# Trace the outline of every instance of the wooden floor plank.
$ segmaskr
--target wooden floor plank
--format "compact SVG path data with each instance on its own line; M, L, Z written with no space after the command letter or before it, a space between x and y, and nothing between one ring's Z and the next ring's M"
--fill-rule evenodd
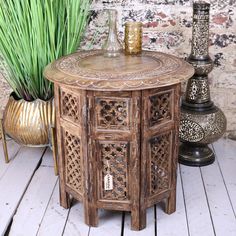
M234 210L234 216L236 212L236 141L235 141L228 139L221 139L215 143L214 144L214 149L216 153L217 160L219 164L222 175L231 201L232 206Z
M187 218L190 236L197 236L202 235L207 236L211 236L215 235L210 213L208 208L208 204L202 180L200 169L197 167L192 167L180 165L180 171L182 178L186 208L187 214Z
M36 168L41 159L44 149L40 148L29 148L23 147L9 167L6 173L0 181L0 191L1 189L0 198L0 235L5 232L12 218L23 195L34 173Z
M147 217L146 228L140 231L132 231L131 228L131 215L130 213L126 213L125 217L124 232L124 236L140 236L155 235L155 227L154 210L154 206L147 209Z
M157 235L173 236L174 235L188 236L188 228L187 224L185 206L184 202L183 191L181 181L180 170L178 169L177 183L176 204L176 212L170 215L167 214L161 209L159 203L157 206Z
M12 140L7 141L8 152L9 158L9 163L5 163L5 159L3 150L2 141L1 139L0 142L0 181L1 179L7 171L7 170L13 162L13 161L15 157L19 151L21 146Z
M59 182L58 180L56 186L54 190L45 214L42 221L37 235L40 236L54 235L58 236L62 235L66 222L68 216L69 210L64 208L60 206L59 199Z
M210 165L205 167L201 167L201 170L204 184L212 217L216 235L219 236L236 236L236 221L235 217L230 200L228 196L227 190L218 165L217 161ZM235 171L236 174L236 168Z
M41 166L44 167L54 167L54 163L52 151L50 148L47 148L46 154L47 154L42 160Z
M48 166L40 166L35 173L22 199L15 215L13 221L10 231L10 236L19 235L25 236L32 235L36 235L45 212L52 194L52 192L57 181L57 176L54 175L54 170L50 166L52 162L52 157L51 153L48 149L43 158L44 159L44 163L48 163Z
M119 236L121 235L122 215L122 212L114 211L100 210L99 213L99 223L98 227L91 227L89 236L102 236L106 235Z
M83 203L77 203L69 210L65 210L59 206L59 196L57 179L54 175L52 153L48 150L47 154L48 158L44 158L39 168L32 179L32 176L40 160L43 150L36 148L21 148L12 141L12 145L9 149L10 156L12 159L9 164L5 165L0 145L0 235L3 235L9 224L15 212L20 201L21 201L9 235L62 235L62 231L65 236L104 236L109 235L120 236L121 230L121 213L117 212L101 210L98 228L90 228L84 223L83 210ZM165 214L158 204L157 210L157 235L188 236L188 229L186 223L184 201L186 205L187 220L190 234L192 236L205 235L203 236L220 235L226 236L236 235L236 223L235 219L236 199L236 142L222 139L214 144L217 158L215 163L207 167L198 168L194 168L181 165L181 178L178 175L177 190L177 209L176 213L169 215ZM126 213L125 223L124 236L154 236L154 209L150 208L147 215L147 229L139 232L130 230L130 213ZM48 176L51 175L50 179L54 179L54 184L48 184ZM36 192L37 186L41 186L41 190L48 193ZM30 233L26 228L30 221L32 225ZM181 186L181 180L184 188L182 193ZM24 210L23 217L18 216ZM19 227L14 226L16 221ZM20 148L20 152L14 157ZM43 199L43 203L37 199ZM49 171L44 171L40 169L46 169ZM35 182L34 187L30 186ZM29 209L30 204L33 209ZM32 194L28 195L29 190ZM24 216L28 214L28 218ZM21 230L17 230L21 226ZM48 187L42 187L44 185Z
M68 218L63 235L66 236L88 236L89 234L89 226L87 226L84 222L83 204L79 202L75 202L71 208L69 214Z

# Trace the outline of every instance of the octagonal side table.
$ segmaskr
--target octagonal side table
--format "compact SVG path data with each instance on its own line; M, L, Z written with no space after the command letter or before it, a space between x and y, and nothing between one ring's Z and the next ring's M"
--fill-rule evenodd
M165 211L169 214L175 211L176 203L176 174L178 150L179 105L180 93L180 82L191 77L194 72L192 66L180 59L173 56L157 52L143 51L141 55L135 56L129 56L121 55L116 58L108 58L103 56L102 51L93 51L79 52L62 58L47 66L44 73L45 77L54 82L57 120L57 132L59 151L60 202L63 207L69 208L69 195L78 200L83 202L84 207L85 221L88 225L98 226L98 218L97 209L102 208L112 210L131 211L131 229L136 230L143 229L146 225L146 209L163 200L167 203Z

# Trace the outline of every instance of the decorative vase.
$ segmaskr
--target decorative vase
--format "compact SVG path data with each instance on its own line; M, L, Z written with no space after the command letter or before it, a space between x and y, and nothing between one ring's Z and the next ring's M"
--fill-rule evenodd
M45 101L39 99L29 102L22 99L17 99L16 94L12 93L6 106L3 117L3 123L6 134L12 138L18 143L22 145L29 146L47 146L49 143L49 133L50 127L54 125L55 121L54 104L53 99Z
M123 48L118 38L117 33L117 28L116 24L117 22L117 11L113 9L108 9L110 10L107 10L109 18L109 30L107 39L103 47L104 52L104 56L109 57L115 57L119 56L119 55L123 49Z
M140 22L126 22L125 25L125 41L124 39L125 45L125 54L129 55L140 54L142 51L142 23Z
M189 79L187 86L185 97L182 102L181 111L181 116L179 134L181 142L179 153L179 162L186 165L193 166L201 166L208 165L214 162L215 158L213 151L207 145L219 139L224 133L226 129L226 119L224 113L210 100L210 92L208 80L208 74L213 70L213 63L208 52L209 28L209 16L210 4L203 2L198 2L193 4L193 25L192 46L191 53L187 61L192 64L195 69L195 73L193 77Z

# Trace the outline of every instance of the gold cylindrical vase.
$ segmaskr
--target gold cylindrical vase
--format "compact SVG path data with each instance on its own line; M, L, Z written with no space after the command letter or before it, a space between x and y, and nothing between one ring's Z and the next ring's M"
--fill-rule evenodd
M126 22L125 25L125 54L129 55L136 54L140 54L142 50L142 23L140 22Z

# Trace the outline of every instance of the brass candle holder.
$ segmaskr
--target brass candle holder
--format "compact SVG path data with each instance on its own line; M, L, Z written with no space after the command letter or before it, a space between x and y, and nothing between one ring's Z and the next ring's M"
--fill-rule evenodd
M136 54L140 54L142 50L142 23L140 22L126 22L125 25L125 41L124 39L125 45L125 54L130 55Z

